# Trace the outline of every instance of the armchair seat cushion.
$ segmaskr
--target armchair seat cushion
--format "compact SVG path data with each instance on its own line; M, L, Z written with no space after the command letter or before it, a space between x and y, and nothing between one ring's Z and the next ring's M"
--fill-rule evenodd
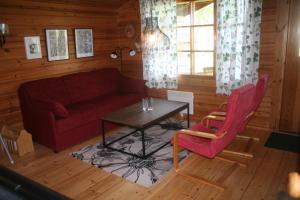
M216 154L216 152L213 145L214 141L210 139L207 139L199 137L189 135L179 134L178 139L178 145L182 147L191 150L191 151L205 156L209 158L213 158ZM190 130L203 132L212 133L214 132L210 129L200 124L197 124L188 129Z

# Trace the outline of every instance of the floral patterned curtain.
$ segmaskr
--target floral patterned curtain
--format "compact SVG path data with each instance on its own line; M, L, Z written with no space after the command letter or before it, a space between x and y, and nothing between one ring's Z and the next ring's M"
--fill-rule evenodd
M176 24L176 0L152 0L152 17L158 17L158 24L163 33L164 33L169 37L170 41L170 47L168 50L162 49L143 49L143 74L146 81L146 85L151 88L162 88L177 89L177 76L178 72L177 61L177 48L176 43L177 39ZM151 17L151 0L140 0L141 24L142 31L144 30L146 23L146 18Z
M262 0L217 0L217 22L218 26L217 31L217 50L216 71L217 93L222 94L230 94L232 90L242 85L249 83L256 83L258 77L259 57L260 35L261 14L262 8Z

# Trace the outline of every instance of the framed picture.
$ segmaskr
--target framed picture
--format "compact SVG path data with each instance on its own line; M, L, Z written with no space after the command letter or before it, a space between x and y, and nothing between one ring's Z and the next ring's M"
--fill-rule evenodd
M68 47L67 30L65 29L46 29L46 38L47 46L48 60L51 61L60 60L69 59Z
M40 37L38 36L35 36L31 37L24 37L24 42L25 46L26 54L27 59L35 59L42 58L41 48L40 41Z
M94 56L93 49L93 34L92 29L75 29L75 36L76 52L76 56L77 58L88 57Z

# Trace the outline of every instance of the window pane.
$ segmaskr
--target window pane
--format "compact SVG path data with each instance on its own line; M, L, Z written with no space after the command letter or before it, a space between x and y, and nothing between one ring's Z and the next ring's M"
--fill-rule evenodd
M181 4L177 4L177 26L183 26L190 25L190 8L191 4L189 3L179 3Z
M213 53L211 52L196 52L195 55L195 74L204 75L213 75Z
M194 21L194 25L201 25L214 24L214 5L213 3L201 2L196 2L195 5Z
M178 52L178 70L179 74L189 74L191 73L190 69L191 71L190 58L190 52Z
M205 27L195 27L194 30L194 37L195 45L194 43L195 50L205 50L210 51L214 50L214 27L212 26L209 26Z
M177 28L177 49L180 50L190 50L190 28Z

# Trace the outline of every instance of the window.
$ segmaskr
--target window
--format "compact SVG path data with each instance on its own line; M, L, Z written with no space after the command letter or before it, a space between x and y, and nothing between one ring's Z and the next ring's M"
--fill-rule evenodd
M177 42L178 64L178 68L179 74L197 75L212 76L214 73L214 62L215 48L214 41L215 23L214 4L213 0L201 0L193 1L177 0Z

